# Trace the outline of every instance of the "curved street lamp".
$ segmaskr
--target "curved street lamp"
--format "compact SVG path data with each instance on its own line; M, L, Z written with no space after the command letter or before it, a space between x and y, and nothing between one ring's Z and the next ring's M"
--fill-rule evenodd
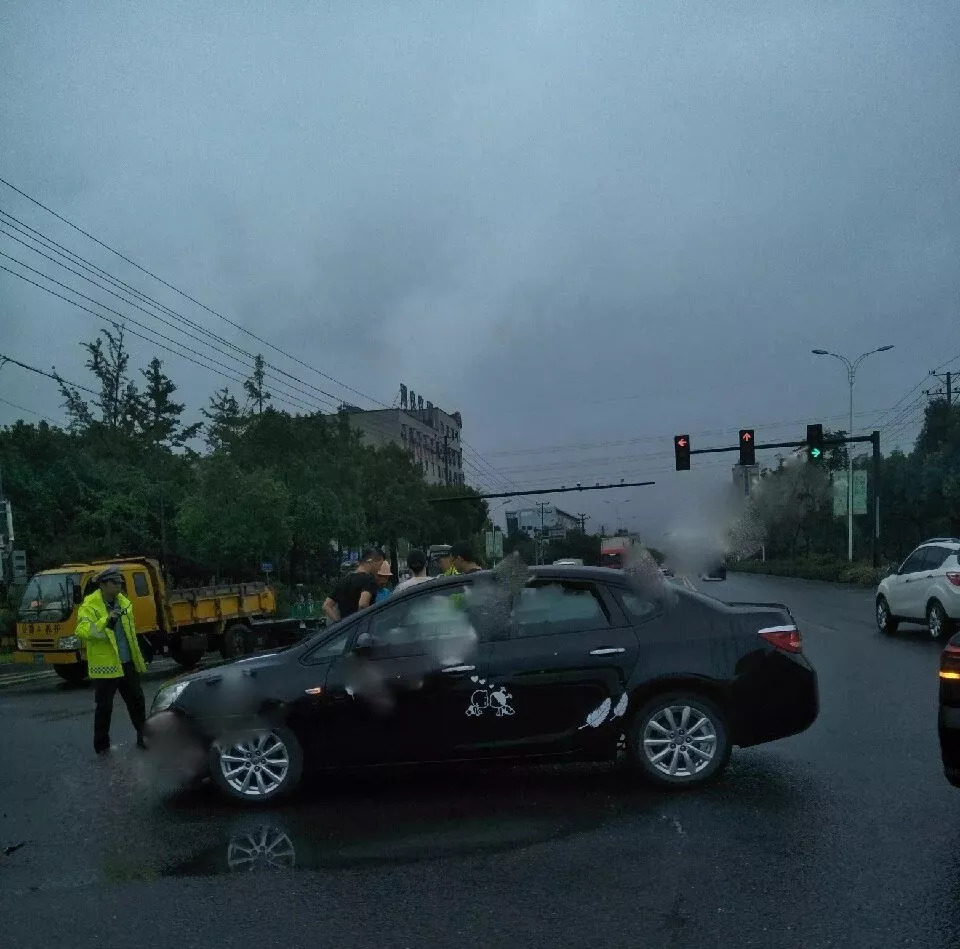
M838 359L846 365L849 389L849 423L848 436L853 436L853 426L854 406L853 395L856 371L865 358L873 354L893 350L894 345L886 345L864 353L852 361L843 355L820 349L812 349L814 355L830 356ZM853 464L852 451L848 448L847 502L848 514L848 561L853 561Z

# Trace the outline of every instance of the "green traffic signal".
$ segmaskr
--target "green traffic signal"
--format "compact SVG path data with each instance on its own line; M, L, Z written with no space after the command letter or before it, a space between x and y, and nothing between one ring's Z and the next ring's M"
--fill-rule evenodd
M815 447L810 450L811 457L815 459L819 458L821 454L821 450Z
M822 458L823 452L823 426L819 424L811 424L807 426L807 436L806 440L808 456L811 461L817 462Z

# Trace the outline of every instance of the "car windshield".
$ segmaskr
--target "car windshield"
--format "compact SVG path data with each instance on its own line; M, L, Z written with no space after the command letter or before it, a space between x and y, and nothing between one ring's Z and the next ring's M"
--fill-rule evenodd
M73 590L80 586L81 575L76 573L51 573L35 575L29 582L22 598L17 617L21 621L51 621L60 622L68 618L73 608Z

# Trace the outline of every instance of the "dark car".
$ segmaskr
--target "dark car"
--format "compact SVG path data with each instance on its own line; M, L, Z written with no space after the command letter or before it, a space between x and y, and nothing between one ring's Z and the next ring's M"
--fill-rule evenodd
M506 578L485 572L433 580L373 606L288 649L187 675L165 686L156 697L148 726L160 752L168 738L180 751L191 746L220 789L230 796L254 802L268 800L294 788L304 770L402 763L530 757L575 760L613 760L623 739L629 760L643 775L664 786L682 787L704 783L724 770L733 746L751 746L808 729L818 715L817 675L801 651L801 636L788 610L781 605L727 604L659 580L642 585L628 573L601 568L553 566Z
M949 640L941 655L939 675L939 704L938 727L942 761L946 778L953 786L960 787L960 632Z
M702 579L716 581L725 581L727 578L727 572L726 563L720 562L710 567L706 573L702 575Z

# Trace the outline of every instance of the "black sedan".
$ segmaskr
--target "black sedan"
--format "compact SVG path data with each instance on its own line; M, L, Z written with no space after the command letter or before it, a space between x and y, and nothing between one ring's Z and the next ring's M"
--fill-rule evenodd
M951 638L941 654L939 677L939 705L938 728L942 761L946 778L953 786L960 787L960 632Z
M788 610L781 605L727 604L674 585L604 568L552 566L504 575L485 572L432 580L374 606L288 649L184 676L159 690L147 727L159 757L172 746L183 761L188 749L226 795L250 802L268 801L296 787L304 770L403 763L531 757L558 760L611 760L624 743L628 760L642 775L665 787L689 787L717 777L727 764L731 749L775 740L808 729L818 714L817 676L801 650L801 636Z

